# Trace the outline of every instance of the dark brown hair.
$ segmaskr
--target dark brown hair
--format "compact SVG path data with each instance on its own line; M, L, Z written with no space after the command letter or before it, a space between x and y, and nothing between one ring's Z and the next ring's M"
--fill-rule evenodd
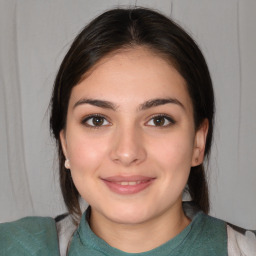
M214 111L214 97L211 79L206 62L200 50L192 38L179 26L168 18L157 12L148 9L140 8L134 9L116 9L105 12L96 18L85 27L75 39L64 59L61 65L55 80L51 101L51 107L50 128L58 146L59 164L60 184L65 203L70 213L75 217L79 217L81 213L79 202L80 195L73 183L70 172L65 169L64 164L65 158L61 146L59 134L61 130L65 128L66 119L69 100L72 88L78 84L83 78L84 74L90 70L100 59L117 50L139 46L144 46L157 53L162 57L170 61L186 81L188 91L192 101L195 126L198 130L204 119L208 119L209 123L209 129L207 137L205 152L207 158L211 147L213 129ZM208 187L203 164L195 167L192 167L188 181L188 191L192 199L206 214L209 210Z

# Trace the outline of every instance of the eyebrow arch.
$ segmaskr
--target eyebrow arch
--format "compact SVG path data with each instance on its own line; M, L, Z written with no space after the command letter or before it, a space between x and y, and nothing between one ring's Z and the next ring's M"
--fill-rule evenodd
M178 100L174 98L158 98L156 99L152 99L145 102L140 105L139 106L138 111L146 110L150 108L162 105L169 104L175 104L181 107L185 110L185 108L183 104ZM110 109L114 111L118 110L118 106L111 102L103 100L94 99L84 98L85 99L81 99L74 104L73 109L80 105L87 104L99 107L101 108Z
M117 108L118 107L114 104L108 101L103 100L91 99L85 98L83 99L82 99L78 101L74 104L73 109L80 105L87 104L88 104L99 107L107 109L116 110Z
M158 98L160 99L156 98L158 99L152 99L147 101L139 106L139 110L144 110L154 107L162 105L168 104L170 103L175 104L181 107L185 110L185 108L183 104L178 100L174 98Z

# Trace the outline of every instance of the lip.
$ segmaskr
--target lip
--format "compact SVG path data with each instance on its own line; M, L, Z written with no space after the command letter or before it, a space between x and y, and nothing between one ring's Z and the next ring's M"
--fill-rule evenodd
M113 177L102 178L102 181L107 185L110 190L118 194L126 195L138 193L142 191L151 185L155 179L154 177L138 176L111 176Z

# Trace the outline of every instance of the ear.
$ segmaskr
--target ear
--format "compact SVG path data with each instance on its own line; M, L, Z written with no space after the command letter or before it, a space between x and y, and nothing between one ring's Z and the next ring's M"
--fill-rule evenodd
M204 120L197 131L196 130L194 145L192 160L191 167L196 166L201 165L204 159L204 154L205 148L209 125L208 119L204 119Z
M60 140L62 148L62 150L64 154L66 159L68 159L67 149L67 145L65 136L65 132L63 128L60 132L59 137L60 135Z

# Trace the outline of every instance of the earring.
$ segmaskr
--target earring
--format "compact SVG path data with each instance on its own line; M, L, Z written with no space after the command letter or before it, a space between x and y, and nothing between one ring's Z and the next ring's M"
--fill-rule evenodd
M66 159L64 165L66 169L70 169L70 164L69 159Z
M195 156L194 160L195 164L198 164L199 160L200 153L200 149L198 148L195 149L195 154L194 152Z

